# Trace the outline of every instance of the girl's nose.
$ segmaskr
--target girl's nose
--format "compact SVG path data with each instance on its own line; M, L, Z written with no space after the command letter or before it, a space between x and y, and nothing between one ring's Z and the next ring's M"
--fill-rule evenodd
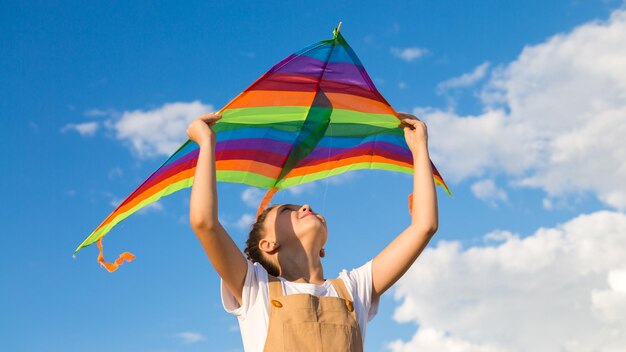
M310 205L306 204L302 206L301 209L303 211L308 211L313 212L312 207L311 209Z

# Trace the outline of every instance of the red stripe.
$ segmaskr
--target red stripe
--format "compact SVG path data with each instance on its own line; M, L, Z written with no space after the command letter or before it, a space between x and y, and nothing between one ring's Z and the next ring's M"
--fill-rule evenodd
M301 75L280 73L272 73L246 90L294 91L312 92L318 89L317 80L315 77ZM358 86L325 79L320 84L319 89L325 92L351 94L371 99L389 105L389 103L377 92L368 90Z
M297 164L295 168L306 166L311 166L347 158L359 156L372 155L382 156L383 157L412 165L413 160L405 156L386 149L376 149L372 147L365 148L352 149L343 153L337 154L329 158L321 158L309 159L305 158Z
M270 152L265 150L253 149L238 149L234 150L224 150L216 154L216 160L250 160L278 167L282 167L287 157L287 156L283 154Z

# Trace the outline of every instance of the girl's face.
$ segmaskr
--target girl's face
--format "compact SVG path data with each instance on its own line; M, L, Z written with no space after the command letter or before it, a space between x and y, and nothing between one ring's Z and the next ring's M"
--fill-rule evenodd
M287 245L292 241L320 241L322 247L327 239L327 226L325 218L320 214L315 213L308 204L303 205L287 204L281 204L270 211L266 218L265 226L268 231L267 233L274 236L274 241L282 245Z

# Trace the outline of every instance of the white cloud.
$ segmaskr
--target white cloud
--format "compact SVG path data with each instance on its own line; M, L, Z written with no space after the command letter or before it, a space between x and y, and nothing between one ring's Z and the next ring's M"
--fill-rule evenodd
M427 248L404 276L395 285L394 298L401 302L394 313L394 320L404 323L411 322L420 325L414 337L407 341L395 340L387 346L393 351L417 351L421 350L466 351L620 351L626 344L626 259L626 213L600 211L589 214L584 214L552 228L539 228L531 235L523 238L508 231L495 231L484 236L485 246L463 249L458 241L438 241L436 247Z
M157 109L126 111L121 114L121 118L115 121L107 120L107 126L116 131L116 137L127 143L136 156L143 158L163 155L168 157L187 139L186 130L189 123L196 118L213 110L213 106L204 104L199 101L167 103Z
M267 190L261 189L254 187L247 187L242 193L242 201L249 206L254 208L258 208L263 198L267 192Z
M401 81L398 84L398 88L400 89L404 89L408 86L407 85L405 82Z
M429 52L429 50L425 48L410 47L408 48L394 48L396 47L390 49L390 51L394 56L406 61L410 62L415 60L423 56Z
M306 183L287 188L286 190L292 195L300 195L305 193L312 194L313 194L314 189L316 188L316 184L312 182L307 182L309 183Z
M121 177L123 174L123 170L118 166L112 167L114 168L109 169L108 175L109 179L114 179L112 178Z
M436 89L440 92L443 92L449 89L466 87L471 86L475 84L480 80L484 78L488 71L490 64L489 62L485 62L475 68L472 72L463 74L461 76L452 78L438 84Z
M495 207L497 206L498 202L508 202L508 197L506 192L502 189L497 187L493 180L489 179L485 179L477 182L471 185L471 191L477 198L487 202L490 206Z
M623 181L626 177L626 144L621 140L626 131L626 44L626 10L615 10L608 21L594 21L580 26L568 33L558 34L537 45L526 46L515 61L493 69L480 95L484 111L476 116L462 116L451 110L445 111L429 108L416 108L414 112L420 115L429 127L429 143L432 156L445 179L456 183L466 178L504 173L510 176L509 186L541 188L550 198L591 192L606 204L621 210L626 209L626 188ZM550 207L549 202L544 202L544 207Z
M180 338L184 343L189 344L207 340L205 336L199 333L191 332L182 332L176 334L176 337Z
M334 185L339 185L348 182L356 180L359 177L357 173L348 171L350 172L339 173L341 174L334 175L323 181L323 182L327 182Z
M105 116L110 115L115 113L115 111L110 109L109 110L105 110L94 108L95 109L90 109L85 111L84 114L85 116L96 117L101 116Z
M69 130L73 130L77 132L83 136L93 136L99 127L99 123L94 121L92 122L80 123L76 124L72 123L67 124L59 130L62 132L65 132Z
M256 218L254 214L242 214L240 218L236 221L234 225L239 229L244 230L249 230L251 229L251 225L255 222Z
M456 352L497 352L504 351L493 346L484 345L472 343L454 336L447 336L444 332L429 328L420 328L408 343L403 343L400 339L387 344L387 348L395 352L435 351Z
M592 290L592 312L598 319L618 323L623 320L626 315L626 263L621 269L609 271L607 279L609 288L605 289Z

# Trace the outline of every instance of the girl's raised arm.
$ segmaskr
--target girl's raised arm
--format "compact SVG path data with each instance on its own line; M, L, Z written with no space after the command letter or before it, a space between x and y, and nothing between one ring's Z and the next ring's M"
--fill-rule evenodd
M372 260L372 302L376 299L397 281L411 266L427 245L437 230L438 226L438 219L437 198L427 144L427 136L426 125L414 116L409 114L400 113L406 141L413 155L414 165L414 183L412 213L412 223Z
M190 205L190 223L202 246L213 266L226 285L240 304L247 267L246 259L232 239L219 222L217 213L218 205L217 199L215 149L216 139L215 134L211 127L222 116L211 113L200 117L192 122L187 129L187 133L191 140L197 143L200 147L191 194Z

